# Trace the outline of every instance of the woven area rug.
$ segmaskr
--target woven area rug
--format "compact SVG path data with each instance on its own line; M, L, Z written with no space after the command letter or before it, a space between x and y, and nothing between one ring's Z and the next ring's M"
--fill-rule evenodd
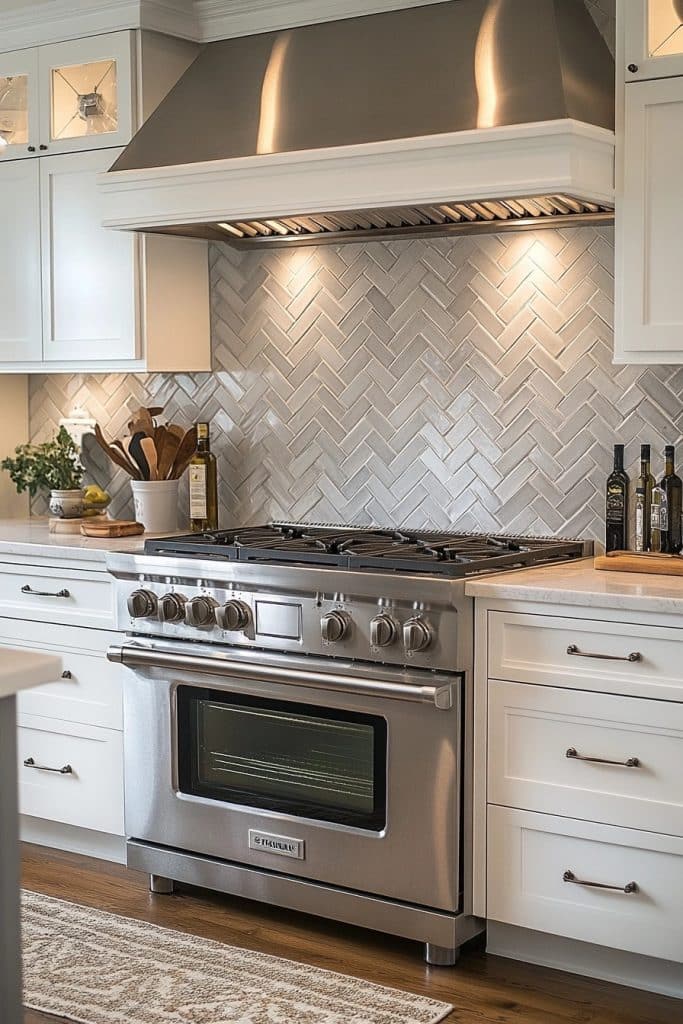
M244 950L162 927L25 891L22 906L24 963L24 999L27 1006L83 1024L435 1024L449 1014L451 1005L270 955Z

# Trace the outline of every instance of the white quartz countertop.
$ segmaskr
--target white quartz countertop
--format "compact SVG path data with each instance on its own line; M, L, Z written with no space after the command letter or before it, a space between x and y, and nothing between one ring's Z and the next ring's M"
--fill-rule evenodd
M108 551L119 551L141 553L146 538L154 535L148 534L125 538L97 539L88 538L78 534L49 534L47 518L34 517L25 519L10 519L0 520L0 560L3 554L63 558L103 563Z
M495 599L561 604L580 606L668 613L683 613L683 577L649 574L594 570L592 557L561 564L512 571L469 581L466 585L466 593L471 596Z
M61 657L34 652L24 649L0 648L0 699L12 696L22 690L49 682L58 678L62 668Z

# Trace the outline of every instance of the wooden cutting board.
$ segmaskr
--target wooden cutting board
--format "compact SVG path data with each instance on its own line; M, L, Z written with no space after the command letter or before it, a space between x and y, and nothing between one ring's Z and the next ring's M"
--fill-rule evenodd
M81 525L85 523L100 523L103 521L108 521L105 513L99 513L94 516L68 518L50 517L48 523L48 527L49 533L62 535L66 534L77 535L81 533Z
M652 553L624 552L622 551L594 557L594 569L603 570L683 576L683 556Z
M103 522L93 522L86 520L81 523L80 531L82 535L92 538L97 539L117 538L140 535L144 532L144 524L133 521L117 520L107 519Z

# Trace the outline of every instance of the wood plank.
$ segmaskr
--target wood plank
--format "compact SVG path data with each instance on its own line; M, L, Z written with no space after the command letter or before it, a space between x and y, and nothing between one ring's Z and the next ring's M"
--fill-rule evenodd
M23 884L27 889L235 945L364 978L369 981L451 1002L455 1007L446 1024L600 1024L669 1024L681 1016L681 1003L674 999L484 954L480 939L464 949L457 968L431 968L422 961L422 947L416 943L183 885L173 896L154 896L148 892L146 876L117 865L25 844L23 848ZM64 1020L27 1010L24 1024L64 1024Z
M617 551L594 557L594 569L601 570L670 575L683 575L683 556L648 552L638 552Z

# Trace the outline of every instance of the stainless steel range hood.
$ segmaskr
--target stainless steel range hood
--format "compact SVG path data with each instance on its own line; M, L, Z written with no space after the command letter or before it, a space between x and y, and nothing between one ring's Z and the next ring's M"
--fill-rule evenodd
M215 238L241 245L350 240L370 236L437 233L605 220L611 216L613 197L614 62L582 0L450 0L400 11L209 43L101 180L107 226Z

